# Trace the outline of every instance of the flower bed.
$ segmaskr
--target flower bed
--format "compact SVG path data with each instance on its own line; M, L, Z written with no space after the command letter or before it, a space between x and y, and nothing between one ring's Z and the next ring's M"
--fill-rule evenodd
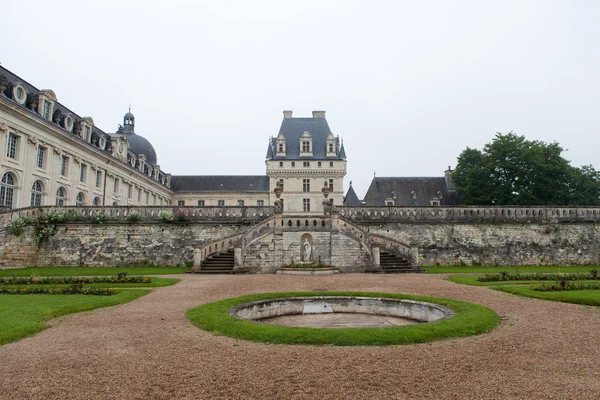
M82 284L73 284L65 288L50 288L46 287L24 288L26 287L12 288L0 287L0 294L51 294L77 294L88 295L109 296L116 293L115 289L105 288L84 288Z
M580 281L571 282L567 281L559 281L552 284L543 284L533 285L531 288L532 290L544 292L561 291L584 290L600 290L600 283L584 283Z
M587 273L569 273L565 274L559 273L551 273L547 274L539 273L529 274L509 273L504 271L494 274L486 274L476 279L480 282L512 281L556 281L564 278L571 281L596 280L600 280L600 277L597 270L591 270Z
M113 284L132 283L151 283L153 279L142 276L128 276L127 273L120 273L113 276L87 277L20 277L0 278L0 285L8 285L55 284L72 284L76 283L89 284L94 284L109 283Z

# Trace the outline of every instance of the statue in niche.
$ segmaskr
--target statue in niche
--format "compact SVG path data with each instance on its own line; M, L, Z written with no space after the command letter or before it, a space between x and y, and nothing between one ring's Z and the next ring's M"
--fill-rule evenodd
M302 245L303 250L302 253L302 261L312 261L312 247L310 242L308 238L304 238L304 241Z

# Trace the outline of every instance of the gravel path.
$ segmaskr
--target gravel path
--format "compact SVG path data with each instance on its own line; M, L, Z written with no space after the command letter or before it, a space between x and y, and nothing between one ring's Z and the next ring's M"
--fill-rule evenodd
M53 327L27 339L0 347L0 399L174 399L397 399L412 398L435 399L600 399L600 309L517 297L481 287L471 287L444 281L440 275L391 275L341 274L319 277L264 275L240 276L176 276L183 280L175 286L156 289L150 294L131 303L61 318ZM366 347L298 346L259 344L209 334L191 325L184 316L186 310L203 303L244 294L277 291L311 290L316 289L395 292L447 297L478 303L494 309L503 319L502 324L491 334L417 345L393 347Z

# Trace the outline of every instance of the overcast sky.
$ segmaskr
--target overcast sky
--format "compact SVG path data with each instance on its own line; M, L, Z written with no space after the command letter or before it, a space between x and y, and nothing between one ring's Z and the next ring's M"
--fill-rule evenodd
M311 110L326 110L331 131L343 138L348 158L347 188L350 180L361 199L376 170L377 176L441 176L467 146L480 148L497 133L513 131L529 138L562 144L574 166L589 164L600 170L600 0L532 1L306 1L84 1L3 0L0 63L36 87L54 89L59 101L80 115L91 116L99 128L114 133L130 103L136 119L136 132L149 139L155 148L162 169L173 174L264 174L268 137L277 135L284 109L294 110L294 116L311 116Z

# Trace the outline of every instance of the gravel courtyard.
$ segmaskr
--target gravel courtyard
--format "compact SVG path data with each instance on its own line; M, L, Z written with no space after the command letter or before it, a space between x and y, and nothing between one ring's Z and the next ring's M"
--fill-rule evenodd
M517 297L482 287L471 287L444 281L440 275L391 275L341 274L319 277L266 275L234 276L178 276L182 281L174 286L154 289L153 293L127 304L69 316L53 321L54 326L30 338L0 347L0 399L374 399L511 399L600 399L600 309ZM305 291L314 289L392 292L447 297L481 304L496 310L503 322L490 334L417 345L390 347L365 347L299 346L258 344L209 334L191 325L185 317L186 310L204 303L245 294L278 291Z

